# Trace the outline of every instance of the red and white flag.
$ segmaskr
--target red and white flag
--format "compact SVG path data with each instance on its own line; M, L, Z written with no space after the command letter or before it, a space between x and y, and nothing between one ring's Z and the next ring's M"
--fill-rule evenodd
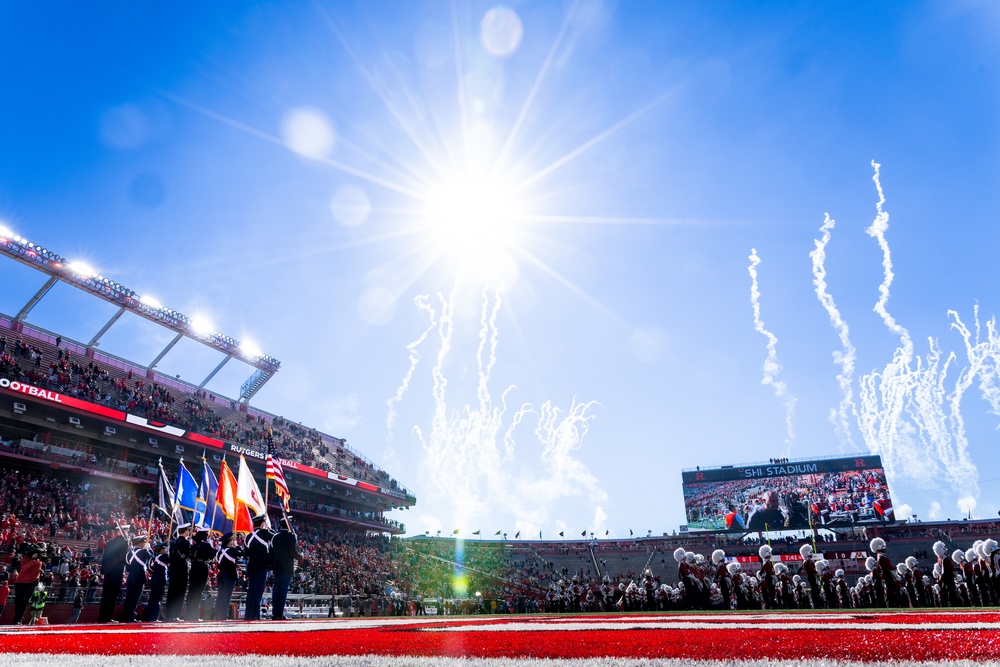
M246 463L245 458L241 454L239 470L237 477L237 486L236 501L246 506L252 516L267 515L264 498ZM271 527L270 520L266 517L265 525L269 530Z
M276 494L281 498L286 512L289 508L290 494L280 461L268 451L266 458L266 479L274 480L275 490Z

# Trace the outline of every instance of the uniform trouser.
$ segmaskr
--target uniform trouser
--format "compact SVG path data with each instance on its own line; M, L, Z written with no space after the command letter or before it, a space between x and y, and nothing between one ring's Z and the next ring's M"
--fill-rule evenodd
M37 585L37 581L32 583L14 584L14 599L15 603L12 624L19 624L22 620L29 604L31 596Z
M192 564L189 576L188 592L186 600L187 606L187 610L186 619L190 621L197 621L199 618L202 595L206 586L208 577L208 568L207 564L200 562Z
M131 622L135 621L135 611L145 583L145 573L137 576L130 574L127 581L122 620L125 622Z
M154 622L158 620L160 611L160 607L166 587L166 580L155 576L150 582L150 586L149 601L147 605L144 617L144 621L149 622Z
M274 577L274 585L272 591L272 619L279 619L283 617L288 592L293 574L292 572L276 571Z
M217 582L217 597L215 607L215 620L227 620L229 616L231 600L236 581L232 575L224 572L220 572Z
M120 591L122 586L121 576L111 576L110 579L106 576L103 586L98 618L98 623L106 623L112 620Z
M267 575L267 570L261 570L246 573L248 577L245 620L260 620L260 610L261 602L266 585Z
M165 620L170 621L174 620L180 617L187 587L188 581L188 573L186 568L168 571L168 583L165 610Z

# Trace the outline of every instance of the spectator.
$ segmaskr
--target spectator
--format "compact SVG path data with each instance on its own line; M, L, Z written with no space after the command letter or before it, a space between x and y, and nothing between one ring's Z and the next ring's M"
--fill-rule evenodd
M14 580L15 607L12 624L17 625L22 624L23 618L35 589L38 585L42 569L42 551L36 546L32 546L21 561L18 573Z
M30 601L31 614L30 618L29 625L35 625L39 624L47 599L48 593L44 585L40 581L31 596Z

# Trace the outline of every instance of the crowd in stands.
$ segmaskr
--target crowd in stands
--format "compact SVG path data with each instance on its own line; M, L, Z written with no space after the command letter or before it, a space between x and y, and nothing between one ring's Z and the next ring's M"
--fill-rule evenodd
M395 488L399 485L383 471L346 448L343 442L323 436L318 432L282 418L253 413L244 406L230 402L221 415L211 406L218 403L211 394L202 389L178 393L164 385L135 375L131 368L123 374L115 368L115 375L99 364L60 347L61 339L57 339L54 354L27 343L20 337L9 343L5 334L0 339L0 376L46 388L87 401L98 403L161 422L210 435L264 451L268 450L283 458L345 474L360 480Z

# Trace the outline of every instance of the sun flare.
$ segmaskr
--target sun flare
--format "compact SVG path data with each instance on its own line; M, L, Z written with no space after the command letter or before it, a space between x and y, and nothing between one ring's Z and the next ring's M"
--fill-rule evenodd
M492 281L503 278L513 262L512 253L519 243L522 230L520 224L523 206L514 189L500 179L488 176L471 176L465 175L443 182L430 190L425 200L424 219L429 237L435 252L455 263L461 273Z

